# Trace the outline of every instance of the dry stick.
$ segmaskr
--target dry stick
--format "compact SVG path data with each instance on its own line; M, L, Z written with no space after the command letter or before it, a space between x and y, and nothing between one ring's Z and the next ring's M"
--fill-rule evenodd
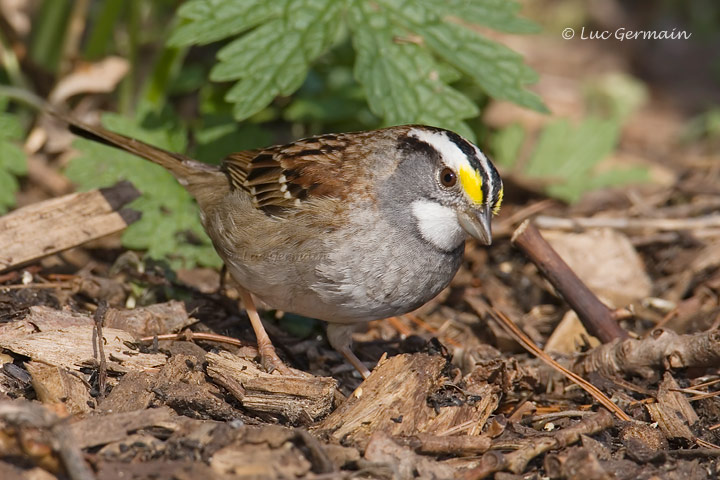
M472 480L485 478L497 472L506 470L516 474L522 473L532 459L550 450L558 449L577 442L582 435L591 435L609 428L613 425L613 420L610 414L605 410L601 410L597 413L585 418L575 425L558 431L551 436L533 439L525 446L513 452L506 454L495 451L491 451L483 455L479 466L463 473L460 477L464 480Z
M104 397L106 387L107 371L107 365L104 350L103 329L103 323L108 312L108 305L106 300L101 300L94 315L96 341L97 339L97 349L99 356L98 381L98 389L99 391L98 397L101 401Z
M527 350L537 357L581 387L606 408L614 413L621 419L625 421L631 421L631 418L621 409L616 405L596 387L578 375L565 368L543 351L506 316L500 311L493 309L491 315L507 332ZM465 300L480 314L483 309L482 305L471 297Z
M140 342L151 342L157 340L159 341L166 340L193 341L198 340L210 341L229 344L240 347L255 347L255 345L238 339L217 334L190 331L190 329L177 334L167 334L144 337L140 338Z
M648 230L670 231L707 229L720 227L720 215L710 215L694 218L615 218L595 217L573 218L562 218L546 216L539 216L535 218L536 225L540 228L570 230L574 231L580 228L610 228L627 231Z
M527 220L518 227L511 240L514 245L523 251L562 296L576 313L589 332L603 342L607 343L617 338L625 339L629 337L628 333L618 325L614 313L598 299L578 277L547 242L542 236L536 227Z

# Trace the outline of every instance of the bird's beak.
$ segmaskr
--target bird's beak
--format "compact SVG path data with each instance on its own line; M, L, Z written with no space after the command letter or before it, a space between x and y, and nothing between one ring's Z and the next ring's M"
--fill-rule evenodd
M492 213L490 207L486 206L480 210L469 209L458 212L457 216L461 227L471 236L483 244L488 246L492 244L491 225Z

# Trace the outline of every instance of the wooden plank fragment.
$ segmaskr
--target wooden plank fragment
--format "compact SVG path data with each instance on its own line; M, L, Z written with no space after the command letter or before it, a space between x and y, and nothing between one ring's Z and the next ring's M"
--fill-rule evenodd
M94 327L90 325L84 326L71 326L55 330L15 336L0 336L0 347L40 362L73 370L78 370L83 367L95 367L99 362L99 355L96 348ZM143 353L131 349L129 345L135 341L134 337L125 331L105 327L103 331L104 350L107 360L107 367L110 372L123 373L134 371L140 371L161 366L166 363L166 355Z
M139 218L139 213L122 207L140 195L130 182L121 182L112 187L84 192L75 193L33 204L16 210L0 218L0 272L30 263L42 258L122 230Z
M256 363L242 358L225 351L206 354L207 374L217 383L226 388L242 403L243 407L251 411L283 416L294 423L310 423L330 412L333 403L336 381L328 377L316 377L299 372L297 376L286 376L270 374L260 370Z
M185 419L177 416L173 410L164 406L158 408L148 409L131 412L98 415L87 418L71 424L70 428L80 449L99 446L123 439L129 434L141 429L153 427L161 427L173 431L177 430Z

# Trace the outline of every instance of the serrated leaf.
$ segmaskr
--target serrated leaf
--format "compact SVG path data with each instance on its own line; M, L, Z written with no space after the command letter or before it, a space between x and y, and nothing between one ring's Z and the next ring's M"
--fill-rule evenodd
M188 21L188 23L182 24L173 32L169 40L169 45L180 46L188 46L194 44L206 44L241 33L281 14L288 4L288 0L236 0L232 1L222 0L195 0L184 3L178 11L178 16Z
M537 33L540 29L538 25L527 19L517 16L521 8L520 3L509 0L475 0L471 2L464 0L444 0L435 4L451 15L465 22L486 26L496 30L512 33Z
M142 159L101 144L83 139L77 139L72 145L82 153L70 162L65 174L83 189L111 186L121 180L130 180L143 195L129 206L142 212L141 219L128 227L123 235L123 245L133 249L144 249L151 258L168 259L173 266L191 267L197 264L218 267L221 263L214 251L209 238L205 235L197 213L197 208L191 196L165 169ZM144 128L124 117L113 114L105 114L102 123L111 130L141 139L147 142L172 151L183 151L186 137L183 131L166 126L149 130ZM194 242L190 243L185 232L192 232ZM161 120L156 118L149 122L159 125Z
M478 109L468 97L449 85L465 74L492 97L509 100L539 111L547 111L539 98L524 86L537 80L534 71L525 65L518 54L481 36L475 25L484 25L498 30L527 33L538 29L533 23L517 16L519 4L508 0L293 0L191 0L181 7L179 14L184 21L175 31L170 41L174 45L201 44L238 36L218 53L219 63L211 72L210 79L218 82L237 81L224 98L234 105L234 118L241 120L260 112L278 96L289 96L306 81L310 64L336 41L347 25L354 35L352 41L357 51L356 77L363 87L372 112L383 117L386 124L407 123L428 123L452 129L472 138L472 132L462 121L478 114Z
M441 81L437 64L427 50L414 43L398 43L395 39L405 33L392 23L390 17L377 15L372 4L360 1L354 3L349 16L350 25L353 32L353 43L357 52L355 75L364 87L371 110L383 118L387 124L422 123L445 127L471 138L475 135L461 120L478 115L478 108L470 99Z
M266 106L278 95L289 95L301 86L306 77L310 63L328 48L335 40L340 23L344 4L336 0L296 0L287 2L286 8L277 12L277 18L265 18L266 22L252 31L230 43L218 53L219 64L211 70L211 79L215 81L239 80L226 96L227 100L233 103L235 119L242 120L258 112Z
M391 21L422 37L423 43L432 50L434 54L473 79L492 97L511 101L519 105L547 113L547 109L537 95L525 89L525 85L537 82L537 74L528 66L523 63L522 56L506 47L487 39L474 30L452 21L450 15L455 13L444 0L378 0L379 7ZM464 8L476 7L482 3L478 0L462 3L457 0L456 6L464 5ZM464 9L460 8L456 11L462 13Z

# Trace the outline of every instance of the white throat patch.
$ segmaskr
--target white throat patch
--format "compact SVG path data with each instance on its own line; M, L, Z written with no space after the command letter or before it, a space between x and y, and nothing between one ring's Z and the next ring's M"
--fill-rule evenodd
M453 209L432 201L424 199L422 200L417 200L412 203L412 213L416 217L419 230L424 239L432 244L439 249L448 252L453 250L459 246L466 238L465 232L459 224L456 213Z

